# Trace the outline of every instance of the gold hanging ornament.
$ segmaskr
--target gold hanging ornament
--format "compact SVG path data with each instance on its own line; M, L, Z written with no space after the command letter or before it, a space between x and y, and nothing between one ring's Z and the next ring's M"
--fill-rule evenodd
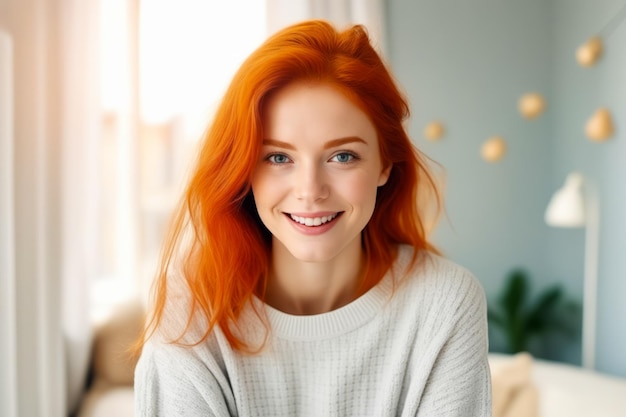
M498 136L493 136L483 143L481 150L481 154L484 160L491 163L494 163L499 161L505 156L507 147L505 141L502 137Z
M433 141L437 141L441 139L445 133L445 129L442 123L438 121L434 121L429 123L424 130L424 135L428 140Z
M537 93L527 93L521 97L518 103L518 107L519 111L524 118L528 119L532 119L536 118L543 113L546 107L545 99L541 94Z
M588 138L593 141L600 142L608 140L614 133L614 127L611 114L607 108L599 108L590 118L587 122L585 128L585 132Z
M588 40L577 49L576 53L576 57L579 64L584 67L589 67L595 64L602 54L603 50L603 44L601 38L598 36L594 36Z

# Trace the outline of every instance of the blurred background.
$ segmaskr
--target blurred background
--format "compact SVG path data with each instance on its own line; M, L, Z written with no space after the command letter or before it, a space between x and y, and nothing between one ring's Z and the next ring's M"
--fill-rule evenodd
M495 352L530 351L535 357L581 365L583 308L594 302L594 368L603 373L626 378L626 143L621 127L626 125L626 30L623 0L417 0L307 1L267 0L205 1L195 0L0 0L0 331L1 415L44 416L66 415L77 408L86 379L94 330L128 300L147 297L169 215L180 194L195 148L233 74L246 56L273 32L287 24L312 17L328 18L340 26L363 22L409 100L413 114L407 127L416 146L442 166L446 212L433 237L446 256L471 270L483 284L490 306L490 349ZM543 220L548 203L572 171L583 175L586 200L591 195L598 209L597 229L551 227ZM601 108L609 109L613 130L599 139L589 138L588 120ZM602 38L603 50L592 64L582 65L576 51L596 34ZM531 117L520 113L520 99L530 92L541 96L546 108ZM585 282L592 275L597 285L592 301L584 298ZM489 153L484 144L496 136L499 147Z

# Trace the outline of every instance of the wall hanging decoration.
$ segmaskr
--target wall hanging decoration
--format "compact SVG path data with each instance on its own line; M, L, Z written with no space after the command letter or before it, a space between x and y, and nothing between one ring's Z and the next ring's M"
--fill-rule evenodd
M602 29L598 34L590 38L577 49L576 54L576 58L579 64L584 67L589 67L594 65L602 55L604 47L603 46L603 39L607 39L623 21L626 16L626 3L622 7Z
M541 115L544 111L546 107L546 103L544 98L541 94L537 93L527 93L521 97L518 103L518 107L519 111L524 118L528 119L532 119L536 118Z
M589 67L595 64L602 54L603 50L603 42L599 36L594 36L588 40L579 47L576 52L576 58L579 64L584 67Z
M498 136L493 136L483 143L481 150L481 154L484 160L491 163L498 162L505 156L507 147L506 142L502 137Z
M434 122L429 123L424 130L424 135L428 140L433 141L438 141L444 136L445 132L445 128L441 122L437 121L432 121Z
M585 132L588 138L593 141L600 142L608 140L614 133L614 127L611 114L607 108L600 108L593 114L587 122L585 128Z

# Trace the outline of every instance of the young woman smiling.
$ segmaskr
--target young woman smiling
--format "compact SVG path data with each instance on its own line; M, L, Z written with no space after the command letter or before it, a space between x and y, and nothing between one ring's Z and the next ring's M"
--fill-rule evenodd
M403 127L409 108L360 25L339 32L323 21L308 21L285 29L267 40L239 69L203 142L199 158L166 244L156 285L153 309L142 342L142 351L135 378L137 416L487 416L491 414L485 303L482 288L468 271L441 257L427 239L425 215L439 199L422 154L413 147Z

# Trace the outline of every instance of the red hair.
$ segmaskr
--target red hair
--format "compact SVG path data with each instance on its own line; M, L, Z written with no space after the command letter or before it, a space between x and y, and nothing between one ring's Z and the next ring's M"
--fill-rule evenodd
M191 297L192 303L187 329L181 329L181 338L189 328L193 310L197 309L206 316L209 324L200 342L206 339L214 327L218 325L235 350L248 347L231 329L245 306L255 294L263 298L270 256L271 236L262 223L255 208L250 185L262 143L264 106L269 95L290 83L301 80L328 83L343 93L367 114L377 129L381 159L385 167L393 166L387 183L379 188L374 213L363 233L363 245L367 265L360 291L365 291L378 283L394 262L399 244L407 244L419 249L437 252L428 241L424 208L435 203L439 212L439 196L423 155L413 146L404 129L403 122L409 115L408 105L379 56L371 45L366 30L359 24L339 33L325 21L307 21L287 28L275 34L248 57L234 77L203 141L197 162L167 238L156 283L153 315L142 341L162 323L167 294L166 286L171 260L182 252L183 272ZM187 245L187 229L190 233L191 245Z

